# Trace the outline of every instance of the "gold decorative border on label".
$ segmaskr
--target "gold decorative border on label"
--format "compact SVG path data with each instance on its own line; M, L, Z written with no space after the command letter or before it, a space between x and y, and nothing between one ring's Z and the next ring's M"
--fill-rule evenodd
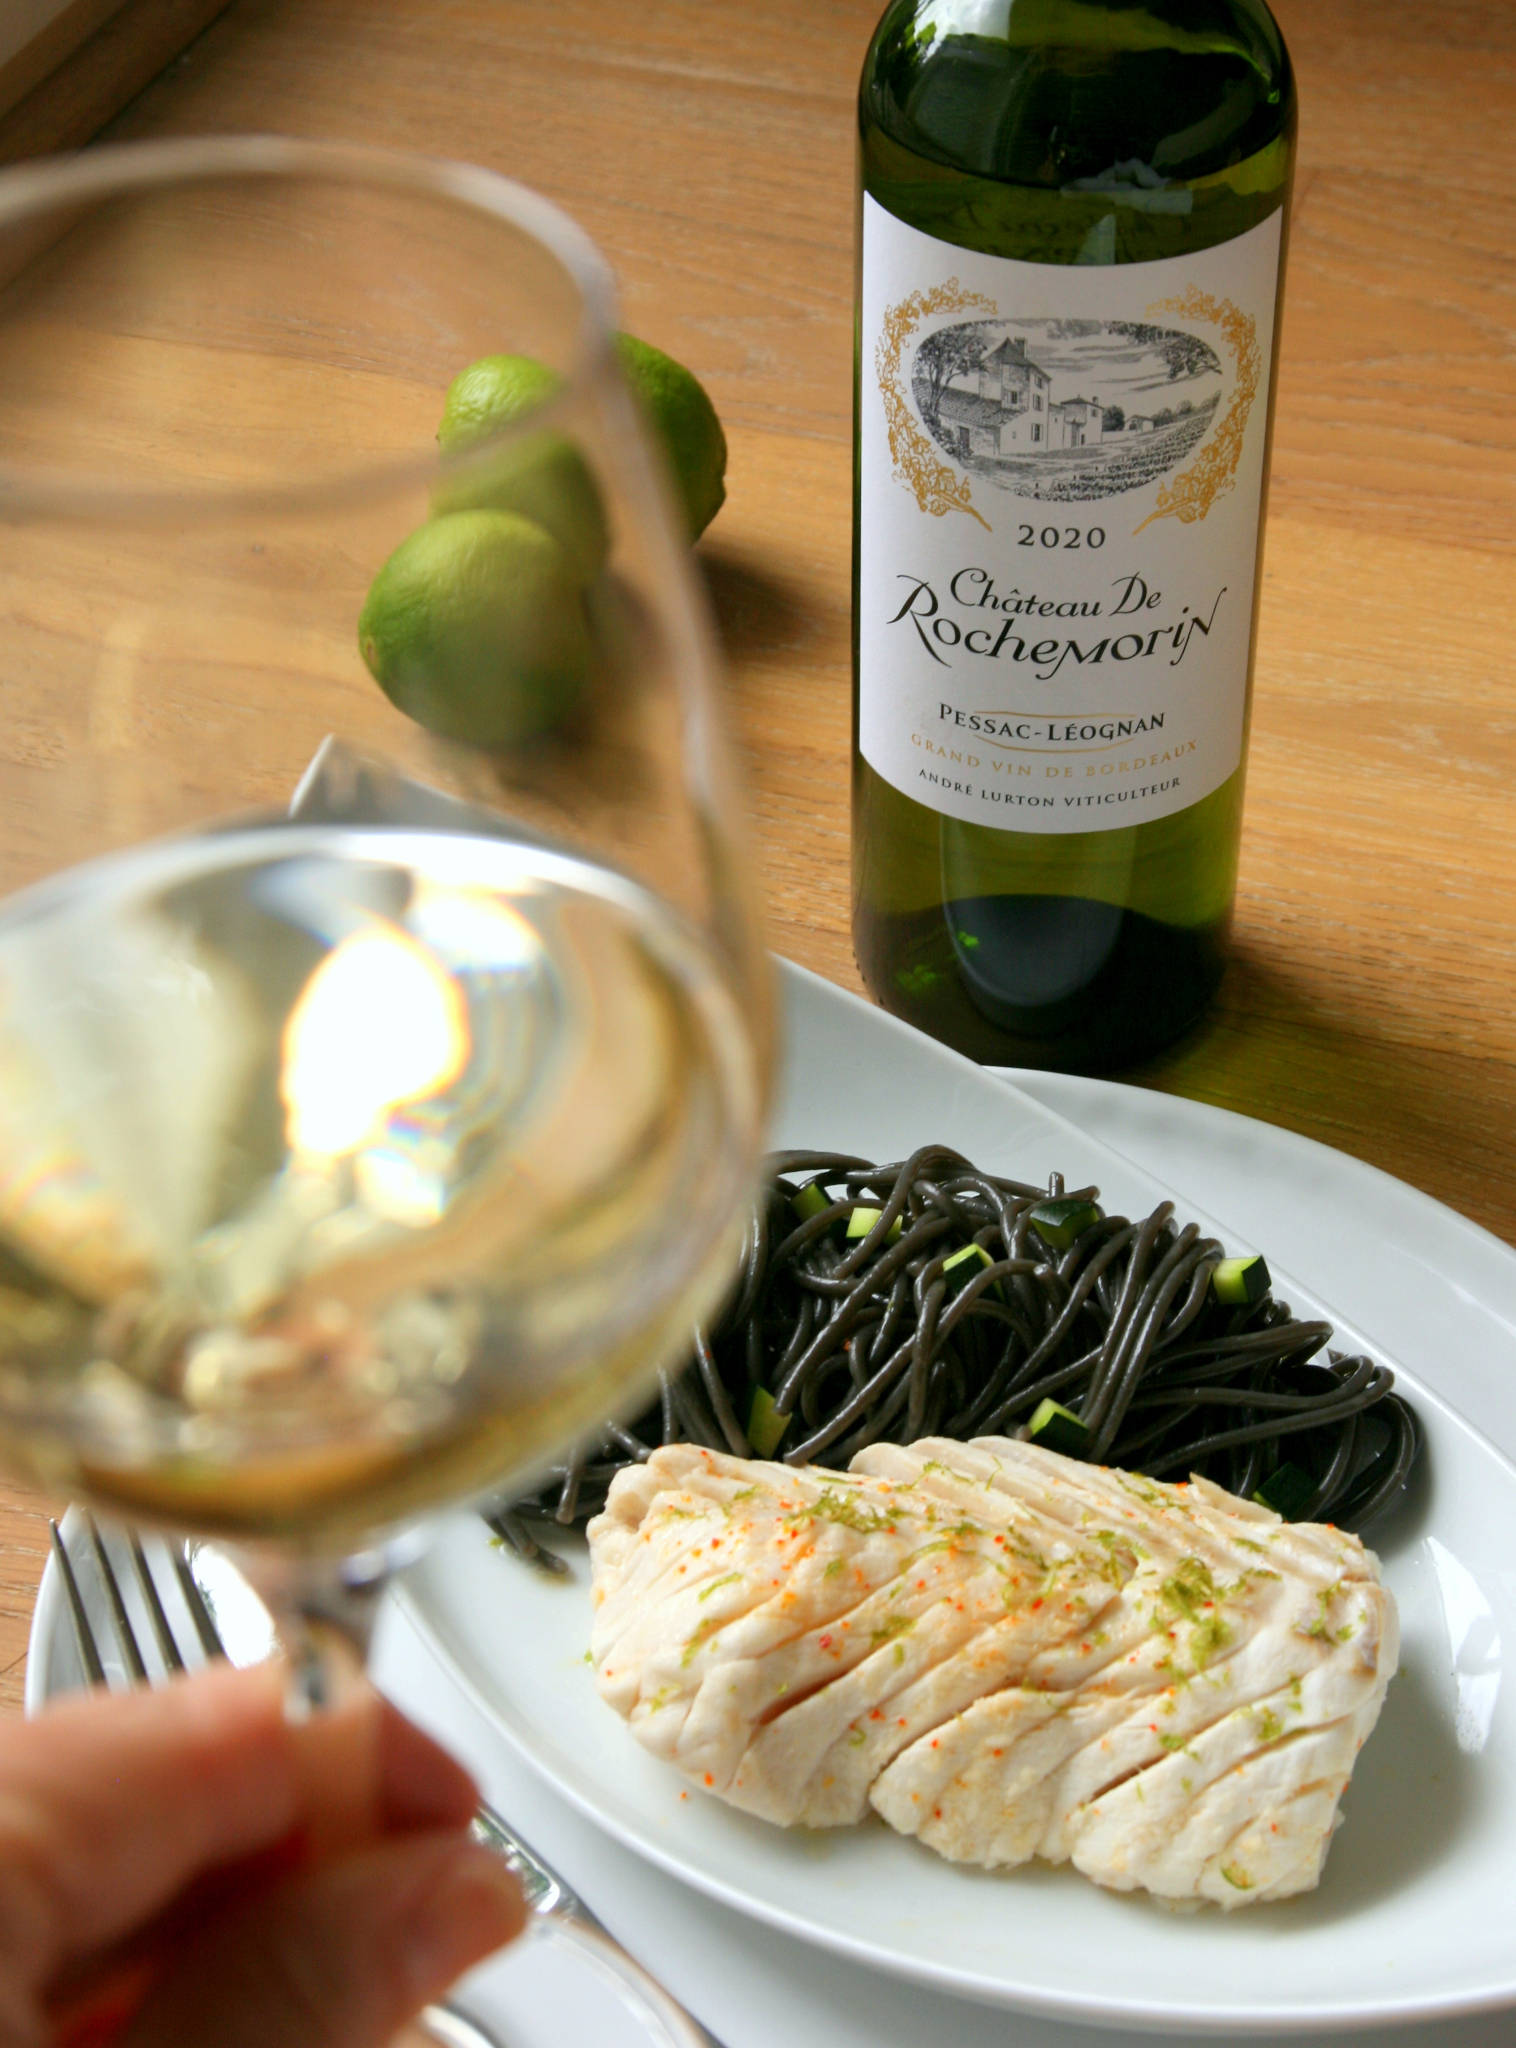
M951 510L961 510L990 531L989 524L973 506L969 481L939 459L914 418L901 383L901 359L906 346L920 321L936 313L978 310L994 315L998 310L994 302L980 294L965 291L955 277L930 292L916 292L886 310L875 354L878 385L884 403L894 478L912 492L921 510L938 517Z
M1176 475L1172 484L1159 486L1156 509L1133 530L1138 534L1157 519L1173 516L1187 523L1204 518L1216 497L1233 488L1247 421L1257 390L1262 364L1254 320L1226 299L1218 300L1192 286L1180 296L1155 303L1148 310L1150 314L1167 313L1215 324L1234 359L1238 386L1219 426L1205 442L1193 467Z

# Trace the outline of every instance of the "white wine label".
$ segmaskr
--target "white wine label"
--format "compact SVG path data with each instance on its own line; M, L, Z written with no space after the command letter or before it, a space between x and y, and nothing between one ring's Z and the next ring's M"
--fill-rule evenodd
M1072 832L1143 823L1193 805L1236 772L1242 757L1282 214L1213 249L1164 261L1123 265L1041 265L944 244L863 198L859 558L859 745L864 758L892 786L952 818L1021 831Z

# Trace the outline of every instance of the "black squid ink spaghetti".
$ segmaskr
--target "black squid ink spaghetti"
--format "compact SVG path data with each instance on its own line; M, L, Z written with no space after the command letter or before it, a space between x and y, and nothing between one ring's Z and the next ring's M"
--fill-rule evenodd
M1362 1528L1402 1490L1422 1444L1420 1424L1381 1363L1331 1350L1331 1325L1298 1319L1273 1294L1262 1258L1230 1258L1194 1224L1178 1224L1167 1201L1139 1221L1104 1212L1093 1189L1067 1191L1056 1174L1044 1189L982 1171L949 1147L927 1144L901 1163L877 1164L839 1152L791 1151L773 1154L728 1303L709 1330L696 1330L688 1365L662 1377L657 1400L631 1422L610 1424L551 1474L541 1492L488 1518L516 1549L537 1554L529 1523L580 1523L600 1508L615 1472L665 1443L690 1441L733 1454L842 1468L867 1443L1018 1434L1091 1461L1171 1480L1196 1474L1292 1518Z

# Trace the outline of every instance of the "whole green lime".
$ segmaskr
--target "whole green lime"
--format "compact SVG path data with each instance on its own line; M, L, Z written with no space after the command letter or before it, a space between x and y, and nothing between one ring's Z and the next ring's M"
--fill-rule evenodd
M536 521L560 543L584 581L592 580L604 566L610 541L602 498L586 461L569 436L549 429L504 442L465 474L447 479L434 492L433 509L438 512L484 509L518 512ZM537 410L553 397L563 382L556 372L531 357L503 354L483 357L458 374L447 392L437 438L444 455L457 454Z
M370 671L397 707L433 733L491 750L517 745L558 725L580 695L590 672L591 642L580 575L553 535L519 513L478 509L440 514L417 529L390 556L373 581L359 619L359 648Z
M690 539L698 538L725 501L726 439L712 401L694 374L660 349L627 333L617 335L617 349L627 380L644 407L667 454L685 511Z

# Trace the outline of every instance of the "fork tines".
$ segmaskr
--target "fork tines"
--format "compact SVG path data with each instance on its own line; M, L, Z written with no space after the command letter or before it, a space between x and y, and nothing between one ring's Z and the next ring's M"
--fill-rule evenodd
M139 1619L133 1622L132 1603L103 1532L88 1512L76 1511L89 1546L87 1555L71 1556L58 1522L51 1522L52 1545L70 1614L85 1678L91 1686L110 1686L108 1658L80 1583L81 1573L91 1569L98 1578L128 1687L147 1685L187 1668L189 1661L181 1647L144 1544L134 1530L115 1532L115 1541L130 1561ZM197 1582L189 1556L180 1545L154 1543L166 1553L174 1587L198 1644L200 1662L227 1655L213 1614ZM140 1631L145 1621L157 1649L156 1671L144 1655Z

